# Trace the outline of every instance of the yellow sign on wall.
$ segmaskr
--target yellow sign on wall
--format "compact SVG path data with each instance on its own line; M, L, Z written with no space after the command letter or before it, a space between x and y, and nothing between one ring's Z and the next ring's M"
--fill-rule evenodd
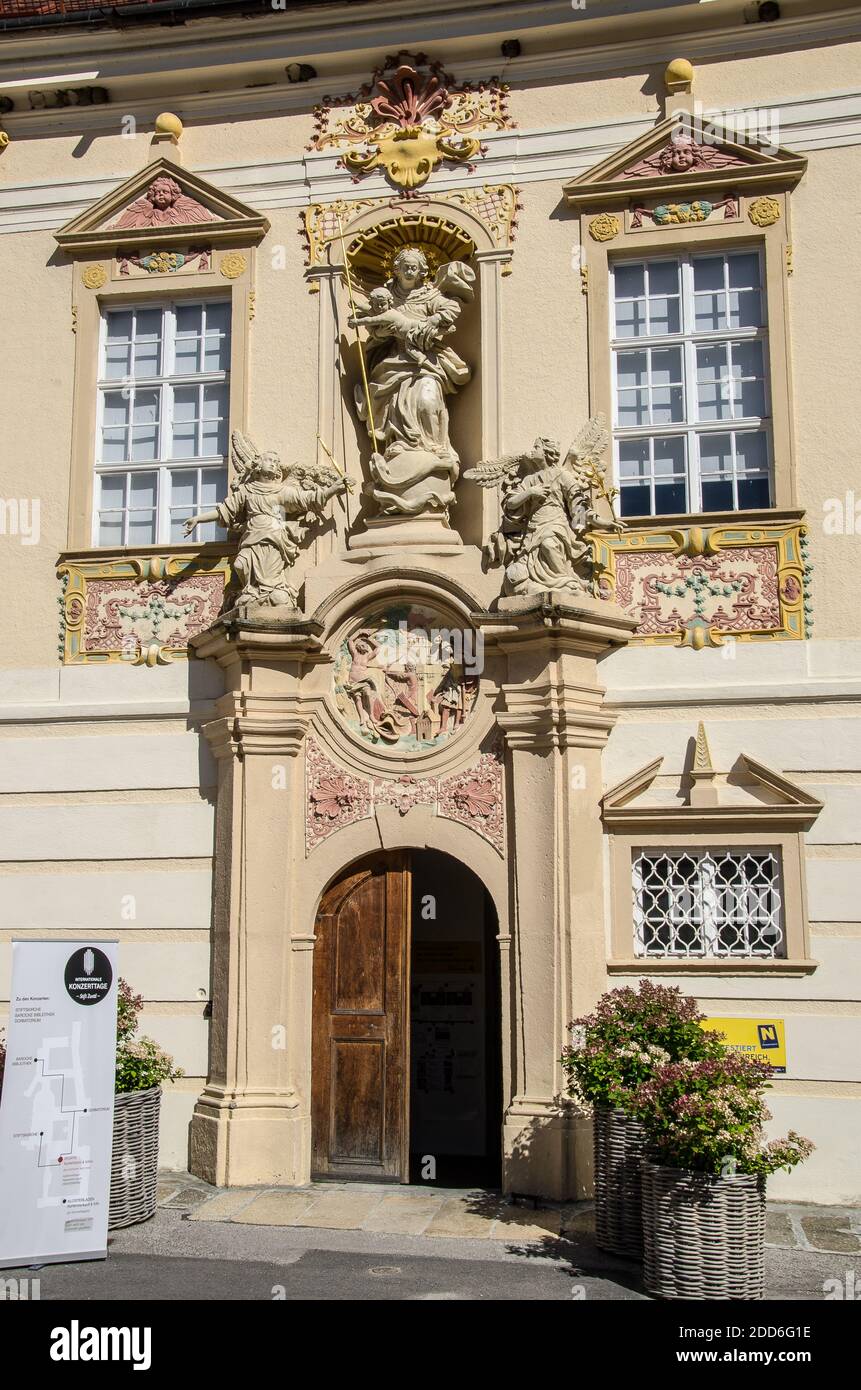
M783 1020L746 1019L742 1018L710 1017L705 1019L702 1025L704 1029L717 1031L725 1035L724 1044L727 1048L738 1051L769 1063L776 1074L786 1074L786 1058L785 1029Z

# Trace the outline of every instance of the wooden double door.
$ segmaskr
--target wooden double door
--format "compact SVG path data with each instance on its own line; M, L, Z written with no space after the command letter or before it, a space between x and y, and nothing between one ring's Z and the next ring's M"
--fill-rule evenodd
M487 1122L487 1151L492 1154L498 1146L491 1129L501 1119L495 1100L495 1043L486 1048L487 965L496 948L487 935L489 898L479 883L461 864L431 852L407 850L377 854L348 870L323 895L315 927L312 1048L312 1172L318 1176L407 1182L410 1177L410 1017L411 941L415 940L417 974L414 982L415 1100L413 1131L426 1151L435 1126L433 1104L441 1105L440 1147L477 1149L475 1130ZM427 940L430 930L439 934L444 967L465 970L441 995L444 980L420 971L435 968L434 943ZM453 1092L459 1084L469 1116L459 1122ZM455 933L476 937L468 951L461 941L453 955L450 937ZM421 922L422 906L432 900L439 919L433 923ZM480 1047L470 1048L470 1039L481 1034ZM454 1032L467 1042L452 1046ZM471 1012L467 997L479 1003ZM446 1161L445 1175L454 1171ZM472 879L473 897L466 889Z

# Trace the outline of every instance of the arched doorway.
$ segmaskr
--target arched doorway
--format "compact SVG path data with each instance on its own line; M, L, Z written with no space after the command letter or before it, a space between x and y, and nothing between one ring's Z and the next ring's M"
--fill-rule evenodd
M433 850L400 850L372 855L347 869L323 894L315 925L312 1060L312 1172L319 1177L420 1182L444 1186L499 1185L501 1157L501 1042L496 913L487 890L473 872L454 858Z

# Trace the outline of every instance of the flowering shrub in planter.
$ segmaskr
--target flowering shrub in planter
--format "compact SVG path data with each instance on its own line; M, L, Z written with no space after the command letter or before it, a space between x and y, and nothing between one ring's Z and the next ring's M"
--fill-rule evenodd
M572 1044L564 1050L561 1063L568 1079L569 1095L591 1106L608 1106L629 1112L630 1098L638 1086L655 1076L663 1065L682 1059L703 1059L722 1055L721 1035L703 1030L704 1017L693 999L684 996L678 988L661 986L644 979L636 990L630 987L615 989L604 994L591 1014L572 1021Z
M184 1073L175 1067L172 1058L152 1039L145 1036L137 1038L138 1017L143 1005L142 995L135 995L126 981L120 977L118 984L117 1020L116 1089L117 1094L143 1090L180 1078Z
M151 1038L136 1036L142 999L121 977L118 985L116 1081L109 1221L110 1230L145 1220L154 1214L156 1202L159 1120L162 1082L178 1079L184 1073L174 1066L173 1059Z
M658 1296L686 1299L760 1299L764 1294L765 1177L780 1168L790 1169L814 1151L811 1142L792 1131L784 1138L766 1142L763 1125L771 1117L763 1097L772 1071L767 1063L729 1051L718 1057L670 1062L637 1088L628 1099L629 1111L642 1123L649 1160L643 1164L642 1185L645 1281L647 1290Z
M629 1113L639 1119L646 1132L650 1154L659 1164L725 1176L737 1173L764 1176L783 1168L789 1170L814 1152L811 1142L791 1130L785 1138L768 1142L764 1139L764 1125L771 1117L763 1096L772 1073L769 1064L733 1051L722 1051L720 1055L701 1059L684 1059L664 1065L652 1078L641 1083L627 1098Z
M561 1058L571 1096L594 1109L594 1168L596 1243L613 1253L637 1257L642 1251L641 1169L645 1135L638 1116L632 1112L632 1099L638 1088L655 1076L661 1068L678 1059L705 1059L722 1055L720 1035L702 1030L703 1016L693 1001L678 990L643 980L638 989L620 988L604 994L592 1013L572 1022L572 1042Z

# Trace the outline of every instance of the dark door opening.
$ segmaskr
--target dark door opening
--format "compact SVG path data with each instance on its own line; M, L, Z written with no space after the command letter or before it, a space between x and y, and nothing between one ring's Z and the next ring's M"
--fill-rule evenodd
M483 884L465 865L437 851L412 851L410 1018L410 1182L445 1187L498 1186L501 1179L501 1047L496 914Z
M315 927L312 1051L312 1173L317 1177L394 1181L446 1187L499 1185L501 1174L501 1035L496 912L482 883L463 863L437 851L403 850L370 856L346 870L323 895Z

